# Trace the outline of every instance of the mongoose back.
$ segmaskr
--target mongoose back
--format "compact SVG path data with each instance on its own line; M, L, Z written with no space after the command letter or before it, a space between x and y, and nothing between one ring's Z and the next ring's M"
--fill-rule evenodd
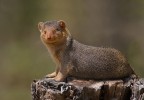
M72 37L66 26L65 22L61 20L57 21L55 21L39 22L38 27L41 34L40 36L42 41L48 49L51 55L57 66L55 71L51 74L46 75L46 77L53 78L57 81L63 81L66 77L70 76L83 79L93 79L97 80L116 79L122 79L130 76L135 73L134 72L132 68L130 66L127 60L120 51L117 50L112 48L95 47L86 45L80 43L74 39Z

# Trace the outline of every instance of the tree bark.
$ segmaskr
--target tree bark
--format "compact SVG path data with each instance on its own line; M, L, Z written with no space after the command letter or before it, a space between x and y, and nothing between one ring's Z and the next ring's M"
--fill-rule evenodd
M144 79L140 78L139 79L135 78L129 78L122 80L103 80L99 81L95 80L83 80L71 78L66 78L68 79L64 82L57 82L52 79L48 78L43 78L45 79L38 80L34 80L31 85L31 88L32 100L144 100Z

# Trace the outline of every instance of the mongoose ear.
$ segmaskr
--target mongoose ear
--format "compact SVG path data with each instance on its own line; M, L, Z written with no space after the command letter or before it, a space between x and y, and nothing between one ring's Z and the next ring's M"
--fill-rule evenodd
M39 22L38 24L38 28L41 33L43 28L44 23L43 22Z
M60 27L64 29L65 27L66 26L64 21L62 20L58 21L58 22L60 26Z

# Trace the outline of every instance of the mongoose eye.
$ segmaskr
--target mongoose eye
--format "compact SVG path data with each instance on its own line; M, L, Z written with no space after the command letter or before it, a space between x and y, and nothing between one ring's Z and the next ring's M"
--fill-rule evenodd
M43 34L46 34L46 31L44 31Z
M56 31L60 31L60 29L58 28L56 28Z

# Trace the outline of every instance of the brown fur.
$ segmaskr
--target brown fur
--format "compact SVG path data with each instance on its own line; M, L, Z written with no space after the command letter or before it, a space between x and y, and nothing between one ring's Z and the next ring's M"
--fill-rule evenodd
M119 79L131 76L134 72L130 66L127 60L121 53L121 52L115 49L111 48L105 48L88 46L80 43L72 38L71 35L66 27L65 23L62 21L49 21L47 22L40 22L38 25L41 35L41 39L48 49L51 55L57 66L56 71L51 74L48 74L47 77L53 78L57 81L63 81L66 77L71 76L78 78L87 79L102 79L100 80L107 79Z

